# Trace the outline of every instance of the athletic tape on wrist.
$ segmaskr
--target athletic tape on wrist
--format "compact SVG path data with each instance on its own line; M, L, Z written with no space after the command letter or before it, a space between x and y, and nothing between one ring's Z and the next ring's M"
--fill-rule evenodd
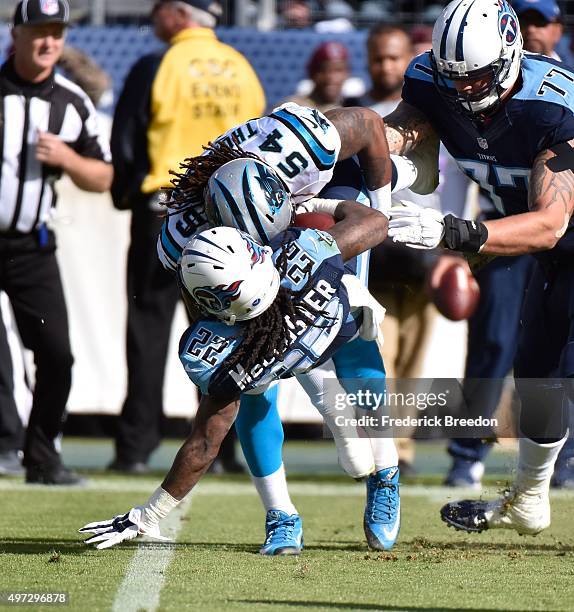
M390 183L382 187L372 191L368 189L368 194L372 208L377 210L385 215L385 216L390 217L389 211L392 205L391 198L391 185Z
M154 492L142 508L142 521L145 526L150 527L158 524L160 520L166 517L181 501L175 498L160 486Z
M342 200L331 199L321 198L313 198L307 201L303 204L310 205L311 212L320 212L329 214L334 216L336 208L340 204Z

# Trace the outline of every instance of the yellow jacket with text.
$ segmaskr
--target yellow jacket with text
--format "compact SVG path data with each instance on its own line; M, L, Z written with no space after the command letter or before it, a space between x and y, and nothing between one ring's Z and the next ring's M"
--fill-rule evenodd
M112 136L112 148L116 176L112 190L115 205L119 208L130 208L129 201L137 192L147 194L170 185L170 170L177 170L184 159L201 153L202 147L232 127L262 114L265 107L265 96L257 75L245 57L233 48L219 41L213 30L206 28L188 28L175 35L166 51L141 58L132 68L127 78L116 108Z

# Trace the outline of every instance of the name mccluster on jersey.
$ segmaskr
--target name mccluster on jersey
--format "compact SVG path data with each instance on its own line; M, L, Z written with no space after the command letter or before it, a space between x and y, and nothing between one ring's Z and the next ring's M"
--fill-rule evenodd
M320 279L315 286L308 291L301 300L302 304L323 311L327 317L336 315L333 306L338 307L333 301L336 296L336 290L326 279ZM229 370L229 375L237 385L239 389L243 390L250 384L261 377L269 367L273 365L277 360L275 358L271 360L262 360L262 364L256 364L250 371L246 371L239 363ZM292 344L300 337L313 331L304 320L300 319L292 320L289 316L285 320L289 337L289 342ZM303 309L310 319L313 315L311 310ZM333 326L334 333L339 327Z

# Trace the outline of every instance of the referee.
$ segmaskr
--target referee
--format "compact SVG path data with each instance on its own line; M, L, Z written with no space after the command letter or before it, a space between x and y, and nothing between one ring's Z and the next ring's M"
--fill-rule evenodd
M69 16L68 0L25 0L17 5L13 21L13 53L0 69L0 148L2 164L0 171L0 287L9 297L23 344L33 352L36 369L33 403L24 446L26 481L32 483L70 485L79 483L81 479L63 466L55 441L60 433L70 388L73 358L70 347L67 312L55 253L56 243L54 234L46 225L56 201L55 183L65 171L78 187L87 191L104 192L110 188L113 174L108 146L98 131L95 108L81 88L54 72L54 68L62 53Z

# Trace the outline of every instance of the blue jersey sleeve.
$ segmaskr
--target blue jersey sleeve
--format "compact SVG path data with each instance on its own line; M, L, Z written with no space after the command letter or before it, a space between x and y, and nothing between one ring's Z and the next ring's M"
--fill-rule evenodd
M180 360L189 378L200 390L202 394L209 395L218 399L231 401L239 396L239 390L228 385L219 385L221 367L226 358L234 351L240 341L236 328L227 326L221 322L203 320L192 325L183 335L180 341L179 350Z
M287 255L287 271L282 281L282 285L292 290L297 291L303 288L309 277L316 273L319 268L326 265L343 270L344 264L340 251L334 238L327 232L321 230L291 227L271 240L271 246L274 252L273 256L275 263L280 265L282 253Z
M404 82L402 92L402 100L423 112L427 112L432 107L432 103L435 99L438 93L434 84L433 74L430 62L430 56L429 52L425 52L412 60L405 74Z
M520 121L525 137L532 140L532 152L536 154L555 145L566 142L574 138L574 72L560 62L537 54L526 54L522 64L522 87L513 97L513 103L516 107L516 112L512 114L512 119Z
M543 115L537 113L534 120L537 121L538 132L540 137L537 146L538 152L549 149L558 144L566 142L574 138L574 115L571 109L562 106L554 105L548 105L549 107Z

